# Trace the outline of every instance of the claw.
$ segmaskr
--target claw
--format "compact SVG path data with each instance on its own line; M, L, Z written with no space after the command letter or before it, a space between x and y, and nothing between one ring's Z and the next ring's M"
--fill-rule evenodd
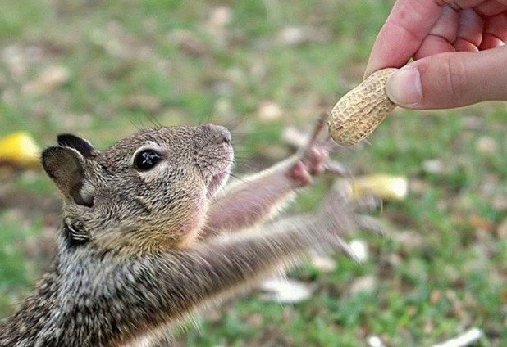
M342 164L336 161L329 160L324 166L325 172L336 176L343 177L350 177L351 175L351 171L349 168Z
M296 186L301 187L311 184L314 176L318 176L326 171L326 164L329 160L329 147L327 142L322 142L323 134L327 133L327 122L326 124L327 115L322 115L318 120L306 144L300 148L298 153L296 156L297 160L289 169L287 175L295 182Z
M333 246L336 246L341 250L349 257L353 260L359 263L363 261L363 258L358 255L357 253L346 241L339 237L335 237L337 238L332 242L336 244Z
M301 153L301 158L304 162L306 158L311 158L313 153L312 153L315 148L321 148L327 152L327 148L325 147L320 139L322 135L326 132L327 126L326 120L328 115L324 114L319 117L314 127L306 145L300 149Z
M297 186L303 187L306 186L310 185L313 181L313 179L309 169L308 168L302 161L297 161L296 163L292 165L288 172L288 177L295 182L296 182Z
M301 140L305 144L300 146L296 157L296 161L289 169L287 174L293 181L296 187L302 187L310 185L313 181L313 178L323 173L327 173L337 177L351 177L352 173L350 169L341 163L329 159L331 153L337 151L340 147L331 138L328 131L327 121L328 115L323 113L316 122L309 136L300 136L306 138ZM369 182L386 181L386 179L381 180L380 178L375 180L371 179L359 180L359 183L350 185L355 195L353 199L359 199L363 191L359 189Z
M369 195L358 198L357 198L353 195L352 194L351 198L354 202L355 208L355 210L359 211L363 211L367 213L374 211L378 209L382 209L382 199L373 195Z
M319 138L324 132L326 128L327 130L327 122L328 115L326 114L322 114L319 118L314 128L307 144L305 148L305 151L317 144Z
M317 213L305 220L314 219L312 223L324 232L331 232L328 245L332 248L341 250L348 256L358 262L364 261L364 257L359 254L343 237L360 229L384 236L388 233L385 225L373 217L358 213L358 209L370 211L378 207L380 200L372 195L366 189L359 195L357 185L354 180L339 179L324 200ZM306 186L312 183L314 176L325 173L340 177L352 177L351 169L337 161L329 160L329 154L341 148L333 142L327 132L327 115L323 114L319 118L305 145L300 146L296 159L289 169L288 176L299 186Z
M361 214L357 214L355 218L359 229L363 229L366 231L374 233L384 237L388 234L387 227L380 221L378 219L368 215Z

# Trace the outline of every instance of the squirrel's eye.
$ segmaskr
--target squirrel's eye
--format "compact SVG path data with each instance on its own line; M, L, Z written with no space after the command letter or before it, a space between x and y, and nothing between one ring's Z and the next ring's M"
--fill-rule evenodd
M154 150L150 149L146 149L141 151L136 154L134 160L134 167L140 171L146 171L151 169L160 161L161 157L160 153Z

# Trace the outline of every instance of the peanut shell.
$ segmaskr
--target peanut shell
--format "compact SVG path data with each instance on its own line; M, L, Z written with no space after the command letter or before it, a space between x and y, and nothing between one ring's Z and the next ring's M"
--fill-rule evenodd
M387 96L385 87L387 82L390 77L397 69L389 68L374 72L355 88L350 91L341 98L336 104L332 110L328 122L331 136L336 143L349 146L356 144L370 135L393 110L396 106Z

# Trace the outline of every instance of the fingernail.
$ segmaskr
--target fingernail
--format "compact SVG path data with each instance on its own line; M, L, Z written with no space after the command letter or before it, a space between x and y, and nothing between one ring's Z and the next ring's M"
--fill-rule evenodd
M422 86L419 72L416 66L408 65L400 69L399 71L395 72L388 82L386 88L387 95L397 105L410 107L419 104L422 100Z

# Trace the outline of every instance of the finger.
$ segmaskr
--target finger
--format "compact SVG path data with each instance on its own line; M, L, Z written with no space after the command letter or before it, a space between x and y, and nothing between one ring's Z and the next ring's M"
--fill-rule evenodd
M394 74L388 82L387 87L387 92L392 101L402 106L415 109L438 109L464 106L487 100L507 100L507 71L504 67L507 56L507 45L477 53L444 53L424 58L409 65Z
M453 44L455 42L458 29L459 17L459 12L453 9L449 5L442 8L441 15L420 46L414 57L416 60L431 55L444 52L451 52L455 51Z
M485 33L483 36L483 40L479 48L479 50L486 50L494 48L499 47L505 44L504 42L494 35L489 34Z
M482 41L482 35L484 24L483 19L472 9L466 9L461 11L460 15L458 31L456 40L454 44L455 50L461 52L477 52L478 48Z
M499 14L507 10L507 1L503 0L488 0L475 8L477 12L485 16L494 16Z
M490 18L487 20L485 25L483 42L481 43L480 48L482 50L498 47L504 45L507 40L507 12L498 15Z
M398 0L393 8L391 13L386 22L380 31L372 50L365 73L366 76L379 69L389 67L400 67L407 63L419 48L423 40L427 35L441 14L442 7L433 0L421 0L417 1L407 0Z

